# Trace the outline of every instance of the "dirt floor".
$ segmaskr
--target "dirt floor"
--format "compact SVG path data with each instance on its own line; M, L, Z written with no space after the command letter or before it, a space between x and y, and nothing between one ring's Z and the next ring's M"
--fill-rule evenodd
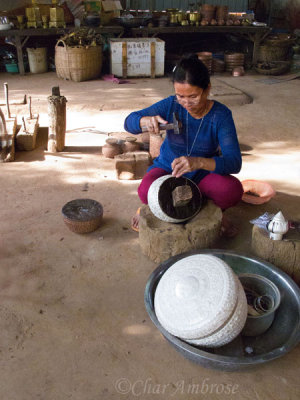
M0 280L0 398L7 400L72 400L201 398L260 399L299 400L300 345L281 358L246 372L225 372L206 369L186 359L174 350L160 334L150 320L144 306L144 291L148 276L158 266L140 253L138 234L130 230L130 218L140 204L136 192L139 181L118 181L115 176L114 161L101 156L101 148L108 134L123 131L123 120L129 112L149 105L172 93L172 87L168 79L132 79L131 83L120 85L99 80L77 83L57 79L55 73L21 76L2 73L0 79L9 84L11 101L20 100L24 94L32 96L33 112L40 114L41 127L38 137L38 148L31 152L17 152L15 162L1 165L0 253L1 257ZM275 198L261 207L242 203L227 212L241 230L235 239L221 239L216 247L251 254L251 219L264 213L282 210L286 218L300 219L299 196L300 182L299 143L300 107L300 81L296 80L270 85L262 83L263 76L249 73L245 77L235 78L225 74L212 78L212 85L240 89L240 101L230 93L223 99L232 109L243 154L243 167L238 179L259 179L271 183L277 191ZM91 234L81 235L70 232L63 222L61 208L66 202L77 198L90 198L100 201L104 208L104 219L102 227ZM67 100L67 122L66 151L52 155L46 151L47 129L47 98L51 93L51 88L58 85ZM11 106L11 112L18 115L18 122L27 112L27 105ZM196 393L188 393L189 384L196 384L201 389ZM228 391L221 393L222 385L227 385Z

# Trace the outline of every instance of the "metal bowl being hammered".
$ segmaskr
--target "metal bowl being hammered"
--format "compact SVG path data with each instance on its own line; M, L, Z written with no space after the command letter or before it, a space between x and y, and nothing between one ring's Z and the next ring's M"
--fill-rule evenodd
M224 250L212 250L197 250L175 256L165 261L151 274L146 285L144 299L146 309L153 323L174 347L187 358L205 367L226 371L234 371L248 368L268 362L284 355L295 347L300 341L300 289L289 276L268 262L260 259ZM192 345L168 333L158 322L154 309L154 297L157 284L164 273L169 268L177 261L192 254L211 254L223 260L233 269L236 274L250 273L264 276L275 284L279 290L281 295L280 305L276 312L274 320L270 328L260 336L248 337L240 335L232 342L222 347L207 349Z

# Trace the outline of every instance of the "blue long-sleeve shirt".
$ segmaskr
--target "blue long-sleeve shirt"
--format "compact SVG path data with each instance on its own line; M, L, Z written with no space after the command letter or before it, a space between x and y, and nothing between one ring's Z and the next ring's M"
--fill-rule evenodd
M172 124L173 112L177 112L182 125L182 133L178 135L173 133L173 131L168 131L160 150L160 155L154 159L154 163L149 169L156 167L161 168L172 174L172 169L171 164L175 158L183 156L214 158L216 165L216 169L212 172L222 175L226 175L240 172L242 162L240 150L235 127L231 111L224 105L215 101L210 111L206 114L200 127L202 119L195 119L177 102L175 96L171 96L156 103L149 107L139 111L133 112L127 116L124 125L125 129L130 133L137 134L141 133L140 123L140 119L145 116L154 116L159 115L168 122ZM210 172L202 169L186 173L184 176L191 179L197 183Z

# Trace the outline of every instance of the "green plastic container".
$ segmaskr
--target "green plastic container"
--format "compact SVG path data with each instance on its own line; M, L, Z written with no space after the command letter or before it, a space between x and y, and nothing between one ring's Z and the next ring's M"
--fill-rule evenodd
M8 64L5 64L6 71L10 73L18 73L19 71L18 64L16 63L12 63Z

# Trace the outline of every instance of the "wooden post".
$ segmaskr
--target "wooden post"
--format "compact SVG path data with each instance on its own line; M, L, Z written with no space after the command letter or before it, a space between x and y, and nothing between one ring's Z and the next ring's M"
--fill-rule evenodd
M127 78L127 61L128 63L127 54L127 44L126 42L122 42L122 74L123 78Z
M60 92L59 87L52 87L52 95L48 97L48 105L49 125L48 148L48 152L58 152L63 151L65 144L66 120L66 104L67 100L64 96L60 96Z
M152 41L151 44L151 70L150 74L151 78L155 78L155 73L156 75L155 70L155 41Z

